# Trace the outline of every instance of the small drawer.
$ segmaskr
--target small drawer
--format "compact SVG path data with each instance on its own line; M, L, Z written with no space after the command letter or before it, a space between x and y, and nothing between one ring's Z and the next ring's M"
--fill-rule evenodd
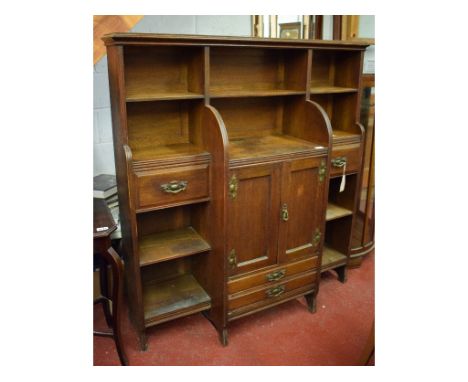
M285 264L286 265L263 271L257 272L254 274L234 279L228 282L228 293L231 294L257 286L264 284L272 284L296 274L314 269L318 266L318 257L313 257L293 263Z
M266 304L279 300L283 297L284 294L299 288L314 284L317 278L317 271L313 271L288 280L282 283L277 283L273 285L262 288L253 288L250 292L244 293L239 293L236 295L229 296L228 305L228 310L230 311L238 309L242 307L263 301Z
M136 207L137 211L165 206L180 205L209 199L209 164L204 165L177 167L136 174L138 195L137 196Z
M346 164L346 173L351 173L358 172L360 168L361 160L360 155L361 151L360 148L360 144L339 145L333 147L330 168L330 176L334 176L343 174L343 169Z

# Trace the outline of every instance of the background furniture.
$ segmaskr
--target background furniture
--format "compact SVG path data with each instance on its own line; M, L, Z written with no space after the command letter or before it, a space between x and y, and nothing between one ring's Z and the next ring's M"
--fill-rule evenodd
M165 321L202 311L218 330L222 344L227 344L228 322L294 298L305 296L311 311L315 311L324 239L327 244L326 269L344 269L349 253L349 242L355 208L362 149L362 131L356 120L359 98L359 84L364 44L324 42L138 34L113 34L105 37L108 55L115 151L126 274L131 319L138 332L142 349L146 349L146 328ZM332 150L332 125L338 148L333 150L333 161L347 159L346 173L351 175L345 193L339 195L333 180L328 193L328 174L339 177L343 168L329 168ZM327 197L338 207L347 211L345 216L336 217L324 232Z
M128 365L128 360L122 343L121 326L122 286L123 278L123 265L122 261L111 245L110 234L118 227L115 223L104 199L93 198L94 207L93 238L94 260L95 266L99 267L100 281L100 287L102 296L94 301L95 304L99 303L102 304L107 324L111 329L110 331L94 331L93 335L111 337L114 339L121 364ZM108 267L110 266L112 274L112 294L109 293ZM112 314L110 307L109 301L112 301Z
M365 129L365 140L361 187L359 199L358 210L356 214L356 221L353 228L350 259L348 267L358 267L362 262L363 256L369 253L374 249L375 245L374 239L375 219L375 158L374 160L375 150L374 146L375 138L374 132L375 124L374 116L375 112L375 78L373 74L364 74L362 81L361 117L361 122Z

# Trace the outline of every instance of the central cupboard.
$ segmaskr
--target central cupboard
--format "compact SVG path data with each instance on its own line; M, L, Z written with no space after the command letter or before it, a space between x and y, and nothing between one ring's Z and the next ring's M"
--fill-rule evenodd
M324 42L138 34L112 34L103 38L107 45L113 122L113 132L125 262L127 294L131 319L139 335L141 347L146 348L146 329L159 323L201 311L218 330L222 344L227 344L227 330L230 321L304 295L312 313L318 291L326 229L333 136L334 132L326 109L329 95L337 93L350 104L356 92L350 87L351 81L360 81L354 70L360 66L365 45ZM341 136L356 138L353 116L344 116ZM311 102L311 94L319 97ZM314 69L314 56L318 63Z

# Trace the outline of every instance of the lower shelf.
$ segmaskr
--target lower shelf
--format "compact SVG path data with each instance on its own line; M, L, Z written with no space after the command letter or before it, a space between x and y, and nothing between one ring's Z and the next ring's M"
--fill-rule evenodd
M331 248L325 246L323 250L321 269L322 272L336 267L339 266L345 265L347 261L347 256L338 251Z
M191 274L186 274L167 280L147 283L143 285L143 298L145 325L147 327L194 313L206 310L211 307L211 300L209 296Z
M329 202L327 206L326 215L326 221L328 221L332 220L351 215L354 213L350 210L335 204Z

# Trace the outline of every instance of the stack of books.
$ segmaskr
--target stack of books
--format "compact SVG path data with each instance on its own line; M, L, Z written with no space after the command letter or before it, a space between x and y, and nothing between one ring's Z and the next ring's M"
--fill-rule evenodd
M101 174L93 177L93 194L94 198L106 199L105 200L111 212L115 222L117 223L117 229L112 233L111 238L113 239L117 239L121 238L121 234L119 214L119 205L117 191L117 183L115 175Z

